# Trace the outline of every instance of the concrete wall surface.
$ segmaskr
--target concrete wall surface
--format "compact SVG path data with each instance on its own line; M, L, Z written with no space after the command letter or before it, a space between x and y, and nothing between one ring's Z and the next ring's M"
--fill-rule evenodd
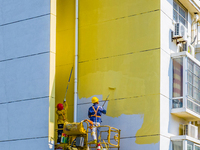
M159 124L160 120L160 67L160 0L149 1L143 0L138 1L120 0L105 0L99 1L88 0L79 2L79 54L78 77L78 121L87 118L87 113L88 109L91 105L91 98L96 95L102 103L110 93L109 100L106 107L108 113L103 116L103 125L107 124L111 126L122 129L121 136L122 138L121 149L130 149L134 150L145 149L159 149L159 144L160 138L159 134L160 128Z
M27 150L25 149L40 150L49 149L48 140L49 130L48 132L49 114L49 89L50 59L50 0L22 0L18 1L6 0L0 0L0 119L0 149L10 150L15 149Z

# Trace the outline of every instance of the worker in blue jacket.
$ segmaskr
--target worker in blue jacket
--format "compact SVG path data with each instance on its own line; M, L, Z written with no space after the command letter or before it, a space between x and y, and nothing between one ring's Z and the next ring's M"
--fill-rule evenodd
M98 137L99 137L100 130L101 129L96 127L100 126L101 122L102 122L101 117L102 113L105 114L106 114L106 110L102 107L98 105L99 103L99 99L97 97L93 97L91 100L93 104L94 105L90 107L88 111L88 116L93 123L93 126L91 130L91 134L93 138L93 141L89 143L91 143L96 144L97 142ZM97 130L97 134L96 136L96 132Z

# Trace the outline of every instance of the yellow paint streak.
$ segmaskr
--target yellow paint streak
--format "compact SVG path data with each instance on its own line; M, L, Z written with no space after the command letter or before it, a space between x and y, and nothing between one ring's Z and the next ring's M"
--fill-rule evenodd
M113 117L118 117L123 114L129 115L136 114L144 114L143 126L136 132L136 144L145 144L158 143L160 139L159 136L148 136L149 135L156 135L160 133L160 61L160 11L159 9L160 5L158 0L142 0L138 1L126 0L102 0L100 1L86 0L84 1L80 1L79 8L79 58L78 81L78 85L79 99L86 97L88 98L94 95L102 95L104 100L110 92L110 100L107 107L107 115ZM110 88L108 87L115 88L115 90L108 89ZM146 137L141 138L141 136L146 136Z

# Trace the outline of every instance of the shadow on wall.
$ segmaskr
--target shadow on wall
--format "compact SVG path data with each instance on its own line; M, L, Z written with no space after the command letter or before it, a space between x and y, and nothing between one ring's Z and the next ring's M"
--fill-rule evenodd
M175 41L176 40L172 41L173 33L174 31L170 29L169 32L169 49L175 52L176 52L177 48L176 50L176 45Z

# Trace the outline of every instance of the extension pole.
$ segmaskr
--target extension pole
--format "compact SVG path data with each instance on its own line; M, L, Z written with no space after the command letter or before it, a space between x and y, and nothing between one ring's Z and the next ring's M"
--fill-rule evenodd
M73 67L72 67L68 81L68 82L65 94L64 99L64 103L66 100L66 98L69 85L70 82L73 69Z
M103 107L107 101L110 94L109 94L106 99L102 106Z

